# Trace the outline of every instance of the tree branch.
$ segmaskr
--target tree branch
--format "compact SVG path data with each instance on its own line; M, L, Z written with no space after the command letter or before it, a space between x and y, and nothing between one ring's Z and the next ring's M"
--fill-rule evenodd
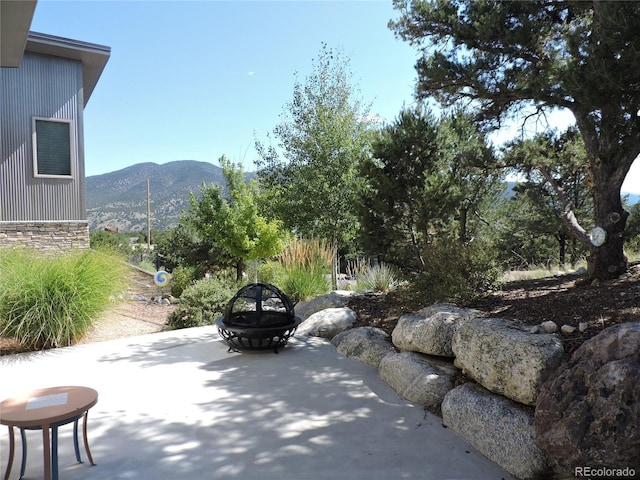
M558 196L562 207L561 219L572 233L574 237L588 248L591 246L589 234L586 231L579 223L573 211L573 206L571 201L561 186L546 168L540 167L536 167L537 169L545 179L552 187Z

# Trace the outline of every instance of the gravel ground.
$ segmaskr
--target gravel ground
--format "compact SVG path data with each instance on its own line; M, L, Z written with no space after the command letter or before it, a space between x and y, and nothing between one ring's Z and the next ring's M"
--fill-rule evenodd
M104 341L118 338L148 334L165 330L167 317L176 307L172 305L161 305L157 303L135 300L119 303L96 320L92 328L79 343L83 344Z

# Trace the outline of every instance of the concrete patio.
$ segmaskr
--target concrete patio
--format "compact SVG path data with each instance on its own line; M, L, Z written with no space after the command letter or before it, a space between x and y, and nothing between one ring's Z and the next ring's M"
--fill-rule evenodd
M439 480L450 479L512 479L508 473L482 456L451 431L442 427L440 419L399 398L379 377L375 368L339 356L331 344L321 339L294 339L278 353L230 353L213 326L161 333L34 353L0 357L0 400L31 389L60 385L85 385L99 391L98 404L89 411L89 442L96 466L75 463L71 425L60 427L60 480L259 479L345 479L380 480L401 479ZM25 479L41 479L43 475L42 437L40 431L27 431L29 452ZM8 454L8 430L3 425L0 431L0 475L4 475ZM11 479L19 477L21 451L18 433Z

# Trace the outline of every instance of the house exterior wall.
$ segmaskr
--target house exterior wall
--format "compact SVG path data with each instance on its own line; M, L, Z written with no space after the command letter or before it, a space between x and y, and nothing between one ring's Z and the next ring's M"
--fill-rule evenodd
M89 248L89 229L86 222L64 222L48 221L46 222L0 222L0 247L23 247L34 248L41 252L55 252Z
M0 84L2 91L0 106L0 132L2 156L0 166L0 246L15 243L17 229L25 228L20 243L34 232L33 225L44 225L48 230L58 225L63 236L79 227L87 232L83 132L83 77L82 62L64 58L25 52L20 68L0 68ZM33 116L40 117L72 120L73 139L75 152L72 168L73 176L69 178L47 178L35 176L33 163L32 120ZM88 232L85 244L73 241L74 245L88 247ZM63 250L68 242L62 242L60 246ZM56 236L48 235L55 242Z

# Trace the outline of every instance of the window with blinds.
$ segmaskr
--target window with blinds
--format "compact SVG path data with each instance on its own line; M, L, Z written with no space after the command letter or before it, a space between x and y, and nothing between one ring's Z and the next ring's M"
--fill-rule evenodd
M73 167L74 153L72 127L72 120L33 117L33 141L34 163L34 175L38 177L73 177Z

